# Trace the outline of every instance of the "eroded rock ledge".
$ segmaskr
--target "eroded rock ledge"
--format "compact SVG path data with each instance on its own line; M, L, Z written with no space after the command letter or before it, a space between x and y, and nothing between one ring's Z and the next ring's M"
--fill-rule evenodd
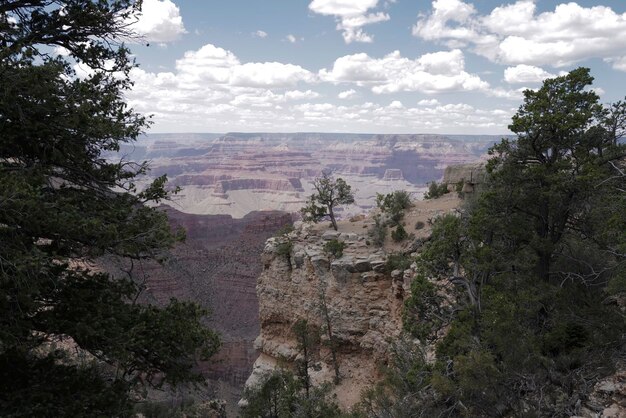
M373 226L373 219L369 217L340 222L338 232L328 228L327 224L312 225L296 224L296 230L283 237L271 238L267 241L262 255L263 271L258 280L257 293L259 299L261 332L255 343L261 354L256 361L247 385L254 385L261 374L280 366L290 367L298 356L297 342L291 328L298 319L305 319L320 330L322 341L316 353L320 370L311 370L313 383L333 380L333 368L326 330L321 308L322 294L330 314L333 336L338 346L338 361L342 382L334 389L340 406L348 408L358 401L361 391L380 379L380 367L389 362L392 341L400 335L402 326L402 307L409 294L411 282L415 275L415 264L404 270L390 270L386 265L388 253L397 252L415 255L414 251L430 234L429 219L455 209L460 201L454 196L447 196L436 201L419 202L404 215L405 228L416 236L400 244L387 241L381 249L370 243L368 231ZM332 239L346 243L341 257L335 258L324 252L324 244ZM416 231L414 227L418 221L425 226Z

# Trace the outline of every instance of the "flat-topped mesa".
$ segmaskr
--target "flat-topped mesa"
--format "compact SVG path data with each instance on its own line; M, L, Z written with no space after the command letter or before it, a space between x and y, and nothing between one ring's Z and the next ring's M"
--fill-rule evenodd
M404 180L404 177L401 169L386 169L383 178L385 180Z
M297 342L292 327L297 320L305 319L320 333L322 342L313 354L320 367L310 371L313 383L333 382L334 364L330 347L335 346L341 381L334 389L341 408L349 408L357 402L362 391L382 378L380 367L390 361L392 341L400 336L402 329L402 309L416 271L415 263L404 269L394 269L386 262L390 253L405 253L407 261L430 235L429 219L454 210L461 200L451 194L432 201L417 201L404 215L405 228L415 236L400 243L393 242L389 236L381 248L372 245L368 232L375 225L372 217L360 216L348 221L340 221L338 231L331 230L326 222L314 225L297 223L294 232L267 240L262 256L263 270L257 282L260 319L260 334L255 343L260 352L247 385L257 384L262 373L278 367L292 367L299 354ZM326 248L335 240L345 243L341 257L331 256ZM328 311L334 344L329 344L328 325L323 309Z
M303 191L303 189L299 179L295 178L290 178L286 179L282 178L238 178L240 179L221 180L216 184L215 191L217 193L226 193L233 190L247 190L251 189L281 191Z

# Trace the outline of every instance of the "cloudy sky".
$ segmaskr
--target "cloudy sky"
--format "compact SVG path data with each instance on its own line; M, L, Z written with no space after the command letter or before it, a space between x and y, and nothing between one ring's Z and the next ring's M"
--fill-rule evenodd
M542 79L588 65L596 79L594 86L604 103L620 100L626 95L626 0L580 0L569 2L547 0L231 0L222 2L190 0L144 0L144 11L134 28L149 46L138 44L131 46L141 67L131 73L136 85L127 98L137 111L154 115L152 132L309 131L326 132L504 134L511 116L521 103L521 91L539 86Z

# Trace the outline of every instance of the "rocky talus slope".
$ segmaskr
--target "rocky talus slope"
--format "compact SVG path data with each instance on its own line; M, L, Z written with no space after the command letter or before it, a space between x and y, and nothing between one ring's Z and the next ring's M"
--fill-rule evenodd
M392 341L400 335L402 326L402 307L409 294L411 281L415 275L415 264L405 270L389 270L386 264L387 255L393 252L414 253L430 233L428 219L452 210L460 203L456 197L449 195L436 201L417 202L405 215L404 222L408 231L414 233L415 237L399 245L388 240L381 249L370 243L368 232L374 221L369 217L361 217L339 223L339 231L327 229L328 225L298 225L295 231L282 238L269 238L262 255L263 271L258 280L257 293L259 299L261 332L255 343L261 353L254 365L254 370L247 383L252 386L264 372L277 367L289 367L298 356L297 342L291 327L297 319L305 319L320 330L322 341L315 354L320 370L310 372L315 383L333 380L334 370L328 339L322 304L324 300L329 313L333 337L338 344L338 362L342 381L335 389L338 401L343 408L348 408L359 400L361 391L380 379L380 366L389 362ZM323 250L324 244L334 238L346 244L342 257L335 259ZM287 255L283 248L286 241L291 242L291 249ZM418 230L413 229L419 220L426 226Z

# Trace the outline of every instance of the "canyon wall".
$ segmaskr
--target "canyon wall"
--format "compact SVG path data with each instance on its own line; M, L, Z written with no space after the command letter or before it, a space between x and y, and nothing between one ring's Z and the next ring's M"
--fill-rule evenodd
M386 264L387 255L394 252L413 253L430 234L428 219L455 209L460 201L455 196L447 195L441 199L419 202L405 214L404 221L409 229L421 221L425 227L413 231L415 237L400 245L389 240L380 249L370 243L367 231L372 227L373 219L366 217L340 222L338 232L328 228L328 224L310 225L298 223L295 231L283 237L268 239L262 254L263 270L258 280L257 288L260 310L260 334L255 344L261 351L247 384L254 385L263 373L277 367L292 367L299 353L296 337L291 328L298 319L305 319L320 332L322 341L314 353L319 367L311 372L314 383L333 381L334 367L328 341L327 323L324 313L325 308L329 314L333 338L338 347L338 362L342 381L335 389L340 405L346 409L357 402L362 391L381 378L379 367L389 362L392 342L400 336L402 325L402 307L410 291L410 284L415 274L415 264L405 270L389 270ZM335 259L324 251L324 244L333 238L346 244L342 257ZM284 245L288 240L291 244L290 252L285 253Z
M207 378L226 391L218 394L233 404L240 397L242 387L252 368L252 364L258 355L252 343L259 333L259 306L255 291L256 279L262 270L261 253L266 240L291 221L290 215L283 212L272 211L264 212L253 212L240 219L225 215L196 215L183 213L170 207L162 207L167 213L173 226L184 228L187 236L185 242L179 243L167 254L163 264L139 262L135 264L132 272L134 279L146 286L142 296L142 302L164 305L173 297L196 302L212 311L207 325L220 333L223 344L219 353L208 362L200 364L200 369ZM107 268L114 270L126 269L130 266L122 260L106 260Z
M420 198L427 182L441 179L445 167L451 164L470 163L481 159L489 146L498 141L499 137L491 136L401 135L294 133L230 133L223 135L183 134L151 135L141 139L133 148L123 148L122 153L127 159L150 160L152 169L145 182L159 175L168 174L171 186L183 186L183 190L176 198L175 204L182 212L201 214L226 214L240 218L253 211L266 210L298 211L312 192L312 181L325 169L329 169L352 185L356 200L355 204L344 209L345 217L367 212L374 204L376 194L402 189L412 193L415 198Z

